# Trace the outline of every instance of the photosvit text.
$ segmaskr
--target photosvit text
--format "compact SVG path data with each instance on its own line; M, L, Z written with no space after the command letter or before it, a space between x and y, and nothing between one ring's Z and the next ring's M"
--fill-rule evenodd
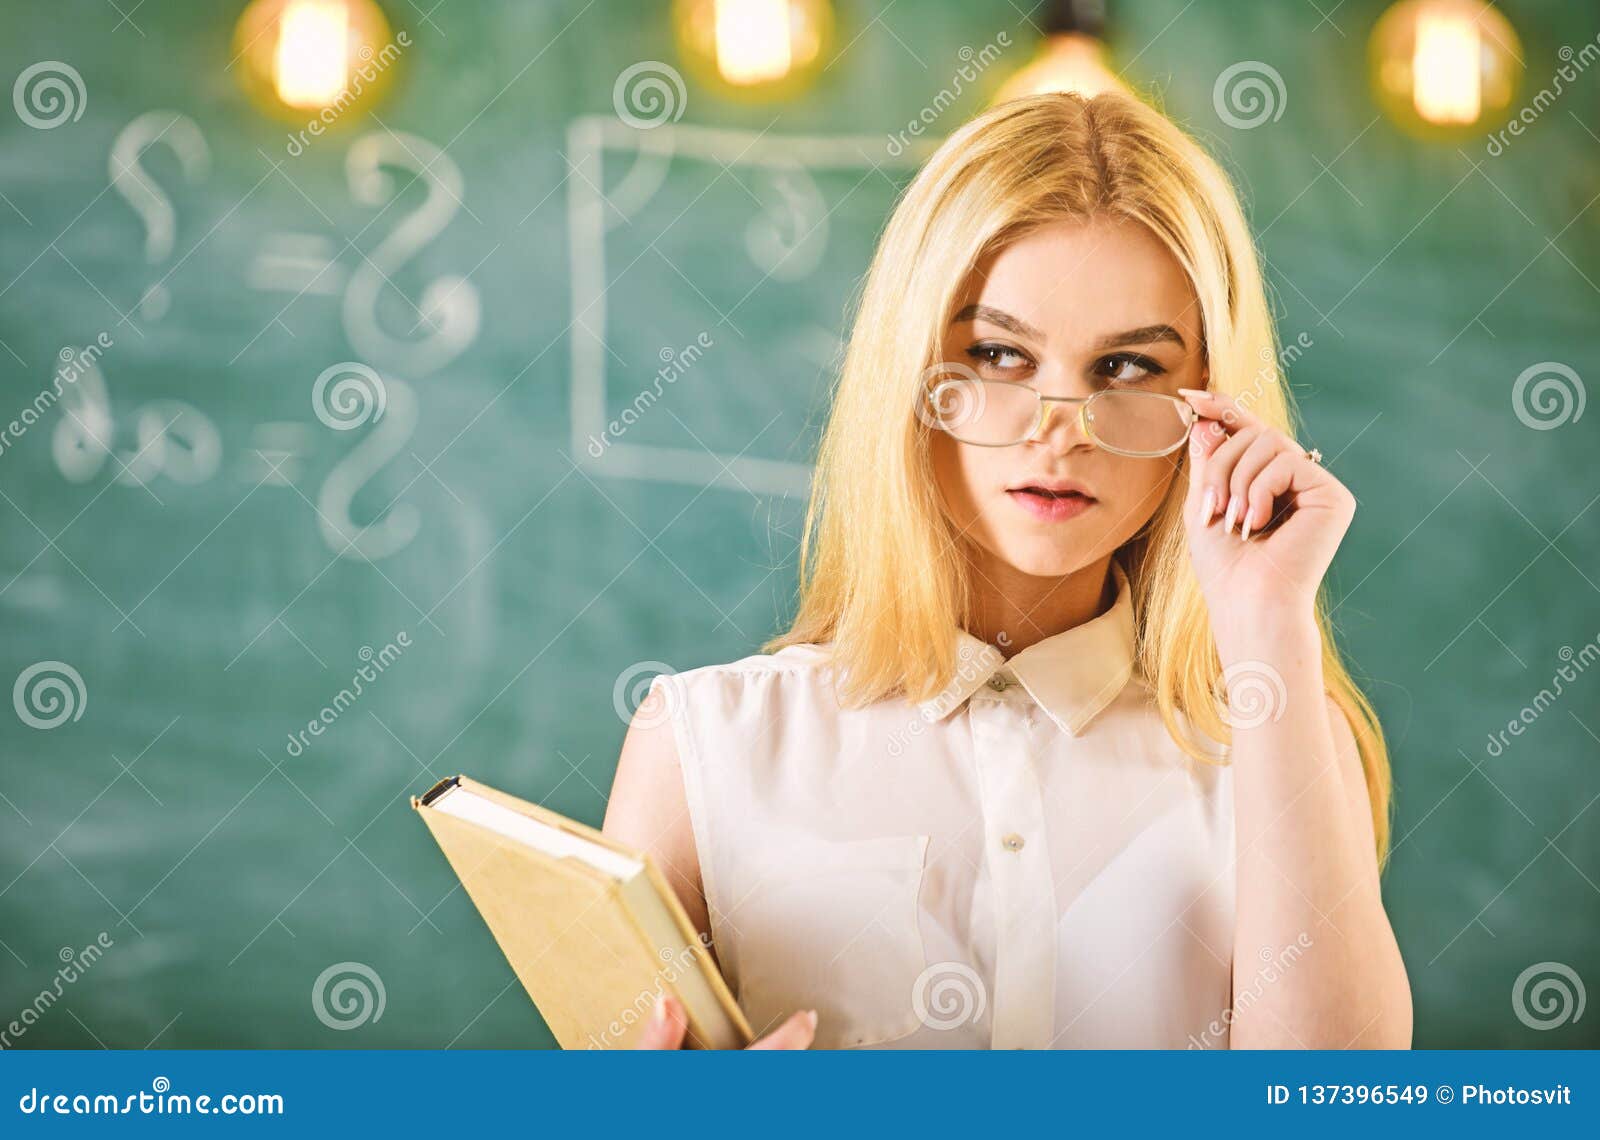
M1365 1085L1337 1084L1316 1084L1293 1086L1270 1084L1265 1087L1268 1105L1421 1105L1431 1102L1446 1105L1459 1101L1463 1105L1571 1105L1571 1088L1566 1085L1532 1089L1515 1087L1491 1088L1481 1084L1454 1085L1442 1084L1437 1086L1381 1084Z

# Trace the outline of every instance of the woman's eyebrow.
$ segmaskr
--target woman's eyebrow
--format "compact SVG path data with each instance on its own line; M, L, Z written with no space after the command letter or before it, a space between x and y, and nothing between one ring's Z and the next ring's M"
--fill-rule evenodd
M1043 331L1002 310L980 304L970 304L961 309L952 319L951 324L980 320L988 322L1015 334L1043 344L1049 339ZM1103 336L1094 345L1094 351L1103 351L1122 346L1168 342L1187 348L1185 340L1176 328L1168 324L1154 324Z
M1186 348L1184 339L1175 327L1165 324L1155 324L1108 335L1099 339L1095 346L1097 352L1121 346L1152 343L1165 341L1175 343L1181 348Z
M1034 340L1042 344L1048 340L1043 331L1001 310L980 304L970 304L960 310L952 319L951 324L956 324L968 321L983 320L996 325L1019 336Z

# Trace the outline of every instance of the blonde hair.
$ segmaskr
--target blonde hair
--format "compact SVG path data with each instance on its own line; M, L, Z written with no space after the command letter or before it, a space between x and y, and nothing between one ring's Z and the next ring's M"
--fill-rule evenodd
M1295 415L1281 373L1264 285L1244 218L1229 179L1216 162L1165 116L1129 96L1052 94L1007 101L966 124L938 148L897 203L867 275L819 454L801 549L799 606L792 628L763 647L768 653L791 644L830 643L844 701L856 706L897 694L918 702L940 691L958 668L953 629L963 624L973 600L967 562L936 487L929 447L930 428L916 412L926 369L938 362L943 330L969 274L982 256L1036 227L1068 218L1111 217L1140 221L1162 241L1186 270L1199 301L1211 388L1232 395L1263 421L1294 436ZM1181 512L1186 480L1177 479L1148 525L1118 552L1134 593L1137 668L1152 685L1162 721L1179 748L1199 762L1216 762L1200 742L1189 738L1179 716L1217 743L1232 740L1216 696L1222 671L1199 586L1188 556ZM1387 751L1375 713L1343 665L1332 637L1324 592L1315 603L1327 689L1352 725L1364 768L1380 860L1387 857L1391 787Z

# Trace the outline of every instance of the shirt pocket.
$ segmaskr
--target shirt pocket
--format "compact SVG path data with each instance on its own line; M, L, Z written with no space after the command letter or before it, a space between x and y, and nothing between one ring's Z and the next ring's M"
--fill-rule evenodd
M864 1047L905 1037L920 1026L912 994L926 963L918 908L929 836L915 835L848 841L798 840L767 849L752 871L751 884L734 920L739 940L740 1003L759 1036L799 1009L815 1009L818 1014L815 1048Z

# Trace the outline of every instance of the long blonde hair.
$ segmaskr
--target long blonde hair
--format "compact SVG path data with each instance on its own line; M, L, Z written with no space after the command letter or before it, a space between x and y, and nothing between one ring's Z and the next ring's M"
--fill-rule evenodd
M844 701L856 706L897 694L918 702L941 690L957 668L953 629L964 624L973 601L968 565L936 488L929 447L930 428L916 412L926 370L938 361L942 333L969 273L982 256L1038 226L1068 218L1125 217L1148 226L1185 268L1200 304L1211 388L1232 395L1264 422L1295 436L1295 414L1282 376L1271 317L1255 251L1232 184L1217 163L1171 121L1131 96L1051 94L1004 102L961 127L924 165L895 208L867 274L816 467L801 554L799 607L792 627L763 648L830 642ZM1181 513L1186 480L1177 479L1149 524L1118 552L1135 597L1137 668L1152 685L1164 725L1180 749L1199 762L1215 762L1203 743L1189 738L1183 721L1222 745L1232 740L1216 696L1222 672L1199 585L1189 560ZM1325 596L1319 589L1315 616L1322 635L1324 683L1352 725L1365 772L1380 860L1388 854L1390 789L1388 753L1376 715L1343 663L1332 638Z

